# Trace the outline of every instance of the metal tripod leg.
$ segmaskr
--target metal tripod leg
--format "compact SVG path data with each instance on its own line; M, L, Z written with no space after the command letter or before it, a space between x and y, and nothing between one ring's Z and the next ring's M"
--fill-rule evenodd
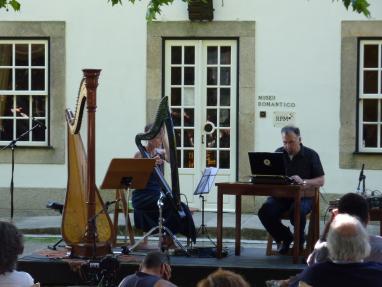
M62 242L65 240L62 238L60 240L56 242L53 246L49 246L48 244L48 249L53 250L57 250L57 246Z

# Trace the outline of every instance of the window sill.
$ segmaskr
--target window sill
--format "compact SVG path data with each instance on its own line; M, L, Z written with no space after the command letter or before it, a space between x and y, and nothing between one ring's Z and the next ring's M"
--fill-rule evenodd
M382 157L382 151L380 152L369 152L356 151L352 153L354 154L352 155L381 155Z

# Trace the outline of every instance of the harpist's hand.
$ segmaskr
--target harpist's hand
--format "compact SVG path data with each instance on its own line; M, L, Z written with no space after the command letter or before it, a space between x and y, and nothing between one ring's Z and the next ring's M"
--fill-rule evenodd
M152 158L155 159L155 164L159 166L160 165L162 165L164 161L163 160L159 155L157 155Z

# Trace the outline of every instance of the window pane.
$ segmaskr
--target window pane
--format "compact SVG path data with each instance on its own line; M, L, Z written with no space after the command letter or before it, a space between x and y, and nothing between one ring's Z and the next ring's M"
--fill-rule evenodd
M217 125L217 110L215 109L207 109L207 121L208 121L212 122L216 127Z
M217 106L217 89L215 88L207 88L207 106Z
M171 88L171 106L181 106L181 88Z
M41 44L32 44L31 48L32 50L32 66L44 66L45 64L45 45Z
M184 150L184 168L194 168L194 151L192 150Z
M0 44L0 66L12 66L12 45L10 44Z
M0 90L12 90L12 80L13 82L12 74L12 70L10 69L0 69Z
M174 129L176 144L177 147L181 147L181 130L179 129Z
M16 121L16 137L20 137L20 135L29 130L29 119L19 119L17 120ZM29 136L28 134L19 140L22 141L29 141Z
M184 132L184 145L182 146L187 147L194 147L194 130L192 129L185 129Z
M184 84L187 85L193 85L194 83L194 67L185 67L184 70Z
M16 69L15 72L15 89L18 90L28 90L29 86L28 71L28 69Z
M5 141L12 140L13 138L13 119L0 119L0 139L1 141Z
M370 125L366 124L363 128L363 135L364 147L377 147L377 125Z
M364 83L363 92L366 93L377 93L378 91L378 72L376 71L364 71Z
M218 63L217 58L217 47L207 47L207 64L216 64Z
M177 163L177 167L180 168L181 168L181 150L177 149L176 153L177 155L177 160L176 158Z
M32 72L32 85L31 89L34 90L45 90L45 70L43 69L32 69L31 74Z
M364 48L364 67L369 68L374 67L378 67L378 45L365 45Z
M226 46L219 48L221 49L220 62L222 64L231 64L231 47L228 46L224 47Z
M207 85L216 85L217 83L217 68L215 67L208 67L207 70Z
M184 90L184 105L187 106L194 106L194 100L195 96L194 89L195 91L194 87L185 87Z
M206 167L216 167L216 151L212 150L207 150L206 159Z
M46 100L45 96L33 96L32 99L32 113L33 117L45 117L46 113L45 108L45 100Z
M221 67L220 70L220 85L230 85L230 68L228 67Z
M220 132L219 143L219 147L224 148L229 148L230 146L230 130L228 129L221 129Z
M230 88L221 88L220 91L220 105L223 106L230 106Z
M376 100L372 99L374 100L363 100L363 121L370 122L374 122L378 121L378 100Z
M220 112L220 117L219 122L221 127L229 127L230 125L230 109L221 109Z
M32 132L32 140L35 141L45 141L45 129L44 129L40 127L36 127ZM46 126L46 121L41 119L37 121Z
M184 126L194 126L194 110L192 109L184 109Z
M28 44L16 44L15 47L15 65L18 66L28 66L29 64L28 58L29 56L28 48Z
M195 62L195 47L193 46L185 46L185 64L194 64Z
M171 84L174 85L180 85L181 83L181 78L182 80L181 73L181 68L179 67L172 67L171 70Z
M217 134L216 130L211 134L207 134L207 147L212 148L213 148L217 147L217 143L216 134Z
M182 47L180 46L172 46L171 49L171 64L181 64L182 62Z
M13 115L12 111L13 107L13 96L9 96L5 95L4 96L0 96L0 117L7 116L11 116Z
M219 151L219 168L227 169L230 168L230 152L228 151Z
M30 116L29 101L29 96L16 96L16 105L17 111L16 115L17 117Z
M181 124L181 109L172 109L171 114L174 126L180 126Z

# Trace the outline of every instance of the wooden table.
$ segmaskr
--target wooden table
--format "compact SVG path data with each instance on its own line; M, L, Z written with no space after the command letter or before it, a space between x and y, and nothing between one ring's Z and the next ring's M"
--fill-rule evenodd
M295 221L294 233L293 263L298 263L300 234L300 201L302 197L310 197L315 198L312 211L313 219L317 221L314 242L317 241L319 234L319 199L318 194L319 189L314 188L308 189L301 185L272 185L245 183L235 182L237 183L217 183L217 258L222 258L222 238L223 216L223 195L236 195L236 208L235 213L236 217L235 236L235 255L240 256L241 224L241 198L243 195L250 196L269 196L285 198L294 198L295 207L294 212L294 223Z

